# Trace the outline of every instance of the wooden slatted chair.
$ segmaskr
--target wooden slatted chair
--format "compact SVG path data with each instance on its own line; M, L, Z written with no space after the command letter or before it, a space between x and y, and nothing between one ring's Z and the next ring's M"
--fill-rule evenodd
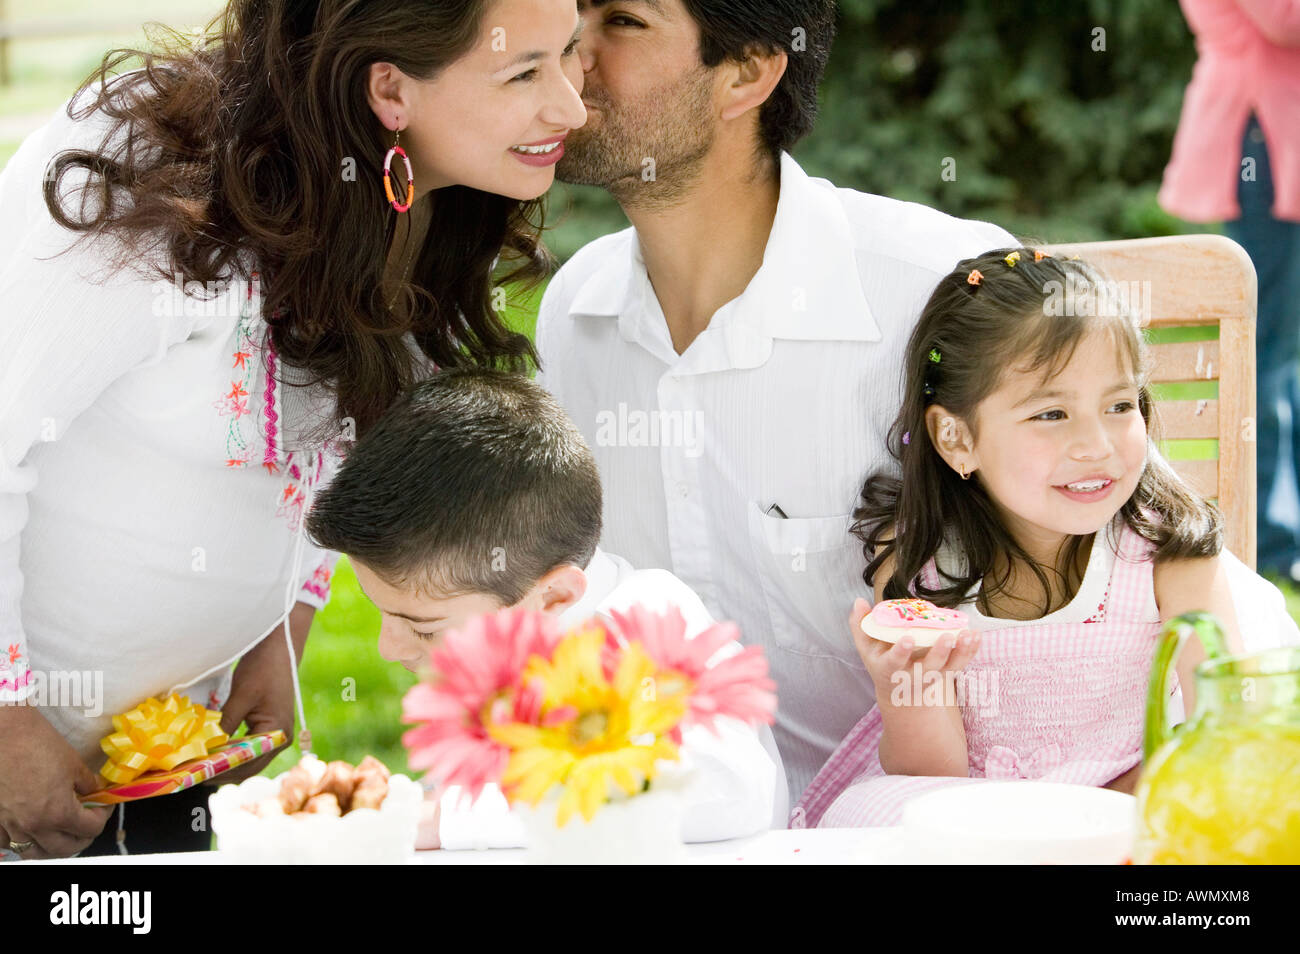
M1205 234L1052 246L1047 249L1053 255L1078 255L1098 268L1107 278L1142 294L1141 303L1149 302L1148 326L1154 360L1153 381L1162 441L1176 470L1204 496L1216 500L1224 516L1226 547L1253 569L1256 539L1255 372L1256 272L1242 247L1222 236Z

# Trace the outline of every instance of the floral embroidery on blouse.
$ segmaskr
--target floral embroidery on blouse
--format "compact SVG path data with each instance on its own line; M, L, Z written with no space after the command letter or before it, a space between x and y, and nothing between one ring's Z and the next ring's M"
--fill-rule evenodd
M32 678L32 672L23 659L22 647L17 643L9 645L7 651L0 651L0 691L16 691L22 689L28 685Z
M255 322L254 289L258 276L254 272L238 324L232 372L238 373L238 380L231 380L231 390L213 404L221 417L229 417L226 436L226 467L237 468L246 466L252 458L253 427L249 405L249 399L254 365L250 360L255 352L253 329Z
M227 426L225 464L231 468L244 468L252 461L257 434L256 415L249 409L256 364L255 358L259 353L265 356L266 378L263 396L261 465L271 477L283 473L287 478L279 494L276 515L285 519L291 531L297 531L307 497L307 487L315 485L323 468L323 457L318 451L313 468L309 454L307 467L300 466L294 453L286 453L281 442L281 410L278 356L268 330L262 342L258 342L255 332L260 314L259 273L254 272L249 283L246 299L241 309L232 364L232 378L229 391L213 404L220 416L230 418Z
M286 451L282 444L282 414L278 356L268 328L260 344L255 335L260 316L259 273L253 271L240 316L233 356L231 390L213 405L222 417L230 417L226 435L226 467L245 468L253 458L258 427L249 405L258 353L265 357L266 376L261 416L262 446L261 465L269 476L284 475L285 481L278 494L276 516L284 519L291 532L298 533L310 491L321 481L328 453L332 461L342 459L344 451L337 441L327 441L320 450L300 452ZM328 602L332 570L322 563L302 588ZM277 310L271 318L280 317Z
M287 479L280 496L280 503L275 514L286 519L291 530L296 532L303 514L308 488L318 485L324 464L324 453L318 450L314 455L308 454L306 464L300 468L296 453L290 452L285 459Z
M332 568L325 563L320 563L316 568L311 578L305 583L303 588L323 600L328 601L330 590L330 583L332 575Z

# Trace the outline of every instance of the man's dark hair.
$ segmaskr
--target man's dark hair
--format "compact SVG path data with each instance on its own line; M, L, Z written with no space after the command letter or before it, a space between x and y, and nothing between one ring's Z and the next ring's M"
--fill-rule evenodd
M761 141L774 158L811 131L818 111L817 91L826 66L835 30L835 0L683 0L684 6L701 30L701 59L710 68L727 59L739 61L752 52L774 53L784 49L788 61L786 71L759 113Z
M590 449L571 420L545 390L519 374L488 370L444 370L405 393L352 450L335 478L316 499L306 525L315 544L355 557L392 586L411 586L434 599L469 593L493 593L506 605L516 604L545 573L564 564L586 567L595 551L601 530L602 496L598 470Z

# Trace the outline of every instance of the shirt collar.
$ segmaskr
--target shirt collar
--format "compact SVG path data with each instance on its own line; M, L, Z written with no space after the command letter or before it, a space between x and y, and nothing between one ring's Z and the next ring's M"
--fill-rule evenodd
M632 288L633 262L637 263L643 273L645 268L641 263L639 247L633 228L628 228L611 239L618 243L595 273L579 288L570 303L569 311L571 315L609 316L615 317L627 311Z
M810 178L787 152L781 155L781 181L777 208L761 267L740 297L723 306L727 323L743 325L746 332L771 339L877 341L882 338L862 289L854 242L846 212L835 189L824 180ZM627 228L599 271L586 281L571 300L569 314L618 317L626 337L631 328L626 327L641 289L650 287L635 230Z

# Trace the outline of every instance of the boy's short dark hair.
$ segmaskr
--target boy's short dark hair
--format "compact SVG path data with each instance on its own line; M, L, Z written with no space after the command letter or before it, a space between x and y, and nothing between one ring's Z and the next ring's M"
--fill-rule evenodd
M306 524L315 544L355 557L392 586L412 586L435 599L470 593L493 593L506 605L515 605L544 574L561 565L586 566L595 551L601 530L602 496L598 468L579 431L551 395L522 375L494 370L448 369L407 391L349 453L337 476L317 497Z
M775 158L811 131L818 111L818 88L824 73L836 27L834 0L682 0L685 8L701 30L701 59L708 68L727 60L740 61L753 51L787 52L787 70L759 112L761 142Z

